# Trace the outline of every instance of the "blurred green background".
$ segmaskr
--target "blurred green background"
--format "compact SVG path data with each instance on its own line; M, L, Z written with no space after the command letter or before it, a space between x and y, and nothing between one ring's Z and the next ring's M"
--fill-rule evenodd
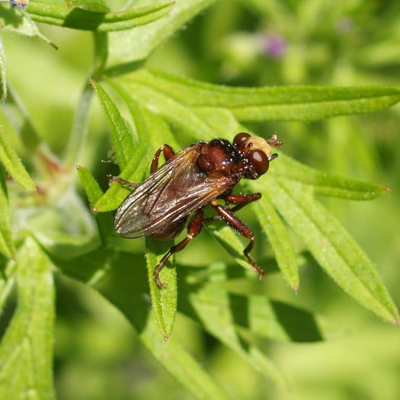
M283 1L247 0L220 0L156 50L147 63L151 67L219 84L252 86L300 84L323 85L400 85L400 1L324 0ZM301 270L301 285L297 296L288 288L279 275L269 276L266 284L268 296L308 307L325 316L345 333L334 341L315 344L294 344L265 341L264 350L275 361L289 381L291 389L288 393L277 390L242 360L186 318L178 316L176 329L184 333L191 350L203 360L208 370L232 396L239 399L345 400L363 399L396 400L400 398L400 332L398 327L383 323L348 297L317 266L310 264ZM254 132L276 132L285 144L284 151L301 162L327 172L390 186L389 194L371 202L353 202L337 199L323 200L373 260L395 300L399 305L400 267L400 159L400 105L377 114L353 117L342 117L314 123L285 123L251 124ZM56 390L61 400L115 400L188 399L191 395L156 363L138 341L124 317L103 299L78 284L58 275L55 369ZM41 31L59 46L59 51L36 39L5 35L4 42L7 53L8 77L28 109L36 128L46 139L56 154L62 154L67 143L77 103L92 61L92 34L42 25ZM113 168L101 161L108 158L109 142L107 125L97 103L93 102L88 147L81 163L93 171L103 185L107 184L106 174ZM227 257L205 232L191 247L178 256L181 263L193 264L195 259L206 252L211 262L223 260ZM251 226L252 214L244 213ZM118 9L119 4L110 2L111 8Z

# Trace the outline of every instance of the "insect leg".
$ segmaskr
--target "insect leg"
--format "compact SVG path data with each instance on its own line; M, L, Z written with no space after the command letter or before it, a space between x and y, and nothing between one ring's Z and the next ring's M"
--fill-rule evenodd
M226 223L232 227L239 233L246 238L250 239L250 242L243 252L246 257L249 261L253 267L255 271L259 273L261 280L264 276L265 272L254 260L249 253L254 248L255 238L253 233L248 226L235 215L232 210L222 206L218 205L217 199L212 199L211 204L219 215Z
M159 148L155 154L152 161L150 173L154 173L158 168L158 162L161 152L163 152L166 161L173 157L175 154L174 150L167 144L165 144Z
M170 250L164 256L156 267L154 273L153 277L158 287L160 288L166 284L163 282L159 279L159 274L162 269L169 258L175 253L180 251L195 237L201 232L204 220L204 216L203 209L198 209L195 214L188 226L188 233L187 237L176 245L172 246Z
M259 200L262 196L261 193L254 193L250 194L230 194L223 196L220 197L228 203L235 204L237 205L229 210L232 212L234 212L238 211L251 202ZM213 217L205 219L205 222L210 222L220 220L222 219L222 216L218 215Z
M111 175L107 175L107 178L109 178L109 185L110 185L114 182L118 182L125 186L137 188L141 184L137 184L126 180L116 176Z

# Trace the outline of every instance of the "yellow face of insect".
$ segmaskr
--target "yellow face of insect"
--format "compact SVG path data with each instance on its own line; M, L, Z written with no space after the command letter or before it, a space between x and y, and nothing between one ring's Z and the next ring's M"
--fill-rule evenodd
M260 150L265 153L269 160L271 159L272 152L272 148L264 138L256 136L250 136L247 140L245 145L246 151L259 150Z

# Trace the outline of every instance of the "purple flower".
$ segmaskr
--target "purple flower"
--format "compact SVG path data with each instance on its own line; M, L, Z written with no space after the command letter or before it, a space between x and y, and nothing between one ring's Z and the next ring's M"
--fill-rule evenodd
M272 34L267 34L263 35L261 43L262 51L265 55L273 59L279 59L285 54L286 50L286 42L283 36L274 33Z

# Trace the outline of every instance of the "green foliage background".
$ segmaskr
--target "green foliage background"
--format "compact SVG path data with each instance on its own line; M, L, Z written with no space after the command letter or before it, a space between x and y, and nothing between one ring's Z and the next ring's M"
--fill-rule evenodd
M397 314L400 252L399 211L399 106L385 108L399 101L400 5L395 1L347 1L179 0L173 3L146 0L109 2L85 0L51 1L32 1L24 13L0 2L1 42L0 68L3 86L8 81L8 95L0 111L0 240L0 304L3 308L0 321L0 398L71 399L164 399L196 398L219 399L399 399L400 345ZM173 261L176 267L164 270L169 285L160 292L155 286L150 273L168 246L147 240L124 241L112 232L110 211L130 192L116 183L109 189L106 175L110 173L138 182L148 173L151 155L164 141L179 149L197 140L223 136L230 139L243 128L268 138L274 131L285 144L267 176L239 187L243 192L262 191L264 200L239 214L254 229L258 240L254 256L267 271L266 280L258 283L241 254L244 242L231 230L217 223L209 228Z

